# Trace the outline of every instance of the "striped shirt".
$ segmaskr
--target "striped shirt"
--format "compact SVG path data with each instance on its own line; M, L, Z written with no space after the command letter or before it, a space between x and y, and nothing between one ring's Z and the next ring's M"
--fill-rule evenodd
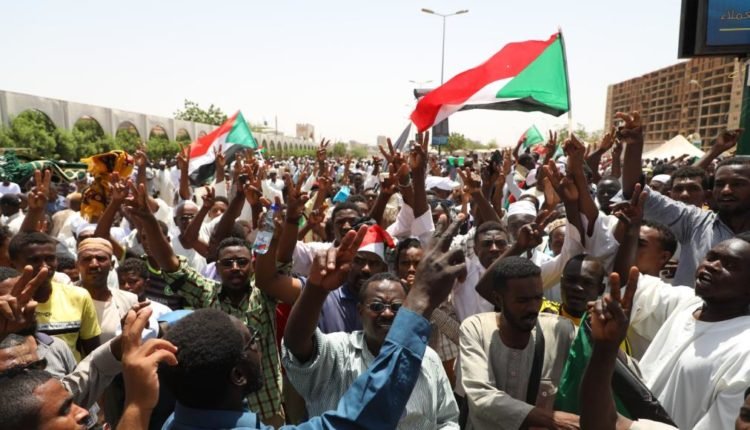
M314 337L315 346L313 355L307 363L301 363L282 345L282 358L288 379L305 400L309 416L317 416L329 410L336 409L339 401L346 391L358 377L366 372L374 357L366 346L363 331L348 333L341 332L324 334L317 328ZM458 408L450 384L437 354L434 350L427 348L422 362L421 371L416 384L406 405L406 409L400 420L397 428L421 430L428 429L458 429Z
M186 259L180 256L180 266L177 271L170 273L163 272L163 276L168 285L165 289L166 294L178 294L186 299L188 305L194 308L216 308L240 319L259 333L258 341L261 353L261 368L264 381L263 386L259 391L248 396L249 407L265 420L275 416L283 415L281 389L281 368L278 348L275 339L275 311L277 302L274 298L253 287L253 279L249 279L248 292L238 306L233 305L228 298L221 295L222 283L202 277L194 268L189 266Z

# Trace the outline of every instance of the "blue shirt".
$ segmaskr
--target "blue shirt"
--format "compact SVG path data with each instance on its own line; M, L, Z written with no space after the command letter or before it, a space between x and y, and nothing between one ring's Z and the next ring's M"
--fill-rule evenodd
M324 429L338 430L357 429L383 430L396 428L420 373L421 365L430 333L430 323L423 317L405 308L401 307L379 353L366 372L357 378L341 399L336 410L327 412L306 422L296 426L284 426L279 429L319 430ZM273 430L261 422L253 411L204 410L188 408L177 403L174 412L164 424L163 430L207 430L212 429L245 430L252 429Z
M326 299L321 310L318 326L323 333L345 332L350 333L358 330L362 330L362 323L357 309L358 299L357 295L350 291L346 283L329 294Z

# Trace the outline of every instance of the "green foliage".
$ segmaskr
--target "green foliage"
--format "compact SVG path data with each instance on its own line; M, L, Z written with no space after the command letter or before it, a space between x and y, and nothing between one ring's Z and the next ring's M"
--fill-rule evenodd
M56 150L56 159L70 161L77 161L76 152L77 143L72 132L64 129L59 128L55 130L55 139L57 143Z
M334 157L342 157L346 156L347 152L347 144L343 142L338 142L333 145L332 152Z
M55 152L57 144L54 134L55 127L46 115L39 111L35 110L27 110L11 121L11 127L5 127L0 138L0 143L4 147L20 147L29 148L32 153L40 154L45 157L55 158Z
M177 134L175 141L185 144L190 144L192 141L189 135L185 134Z
M148 156L152 161L162 159L169 159L174 158L180 149L180 145L175 141L171 141L166 138L166 136L160 135L154 135L146 142L146 151Z
M368 151L364 148L360 146L356 146L352 148L351 152L351 156L355 159L359 159L366 158L369 156Z
M449 135L447 145L443 147L443 150L450 152L459 150L470 151L474 150L491 149L496 147L496 142L492 141L486 145L466 137L462 134L453 132Z
M598 143L601 139L603 135L603 130L598 130L590 132L586 130L585 126L579 123L577 123L574 129L574 133L579 140L590 143ZM569 137L569 128L566 126L562 126L557 128L558 138L558 142L562 142Z
M225 122L229 117L219 108L211 104L207 110L203 109L195 102L185 99L183 109L178 109L174 114L175 119L204 123L218 126Z
M122 128L117 131L115 138L115 149L120 149L132 154L137 150L139 145L141 141L140 137L137 132L128 128Z
M74 139L76 143L76 158L84 158L94 154L102 153L114 149L115 145L114 139L110 136L105 134L99 124L95 120L87 118L82 118L75 123L72 133Z

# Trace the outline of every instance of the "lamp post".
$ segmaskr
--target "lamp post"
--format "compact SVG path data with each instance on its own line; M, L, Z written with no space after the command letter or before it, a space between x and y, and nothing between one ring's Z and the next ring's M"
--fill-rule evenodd
M698 115L697 122L698 122L696 130L701 140L701 148L703 145L703 134L702 136L701 131L702 109L703 101L704 87L696 80L694 79L689 82L690 84L698 86L699 90L699 100Z
M469 11L466 9L457 11L453 13L449 14L444 14L438 13L430 9L422 8L421 11L428 14L436 15L442 17L443 21L442 44L441 67L441 78L440 80L441 86L444 82L444 68L445 46L446 24L447 17L468 13Z

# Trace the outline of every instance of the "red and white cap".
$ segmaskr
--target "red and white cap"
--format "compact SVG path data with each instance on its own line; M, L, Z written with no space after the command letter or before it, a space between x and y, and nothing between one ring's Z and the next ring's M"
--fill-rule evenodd
M393 239L387 232L378 225L373 225L368 227L368 229L357 251L365 251L373 253L377 255L385 262L385 247L394 248L395 246Z

